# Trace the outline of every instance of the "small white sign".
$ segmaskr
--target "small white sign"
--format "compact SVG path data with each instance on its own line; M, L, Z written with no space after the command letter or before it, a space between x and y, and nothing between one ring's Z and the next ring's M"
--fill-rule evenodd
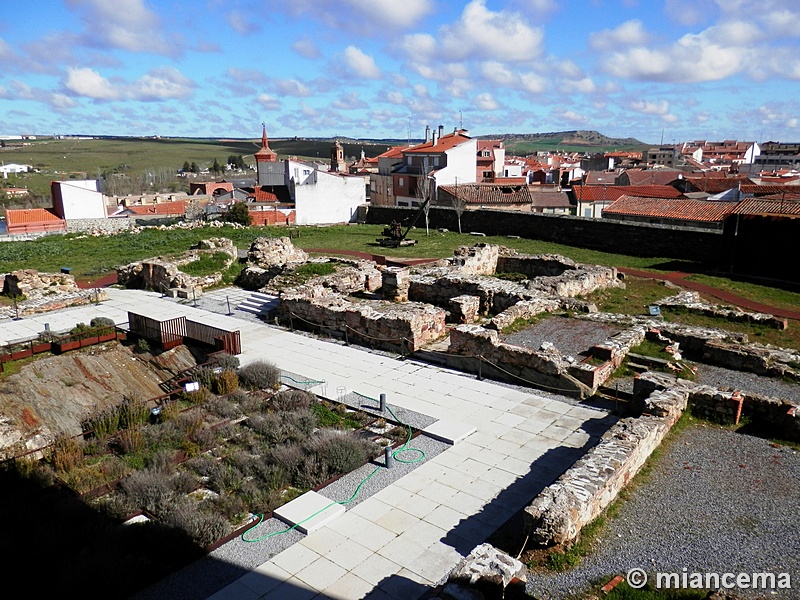
M184 385L184 388L185 392L189 392L198 391L200 388L200 383L198 382L189 382Z

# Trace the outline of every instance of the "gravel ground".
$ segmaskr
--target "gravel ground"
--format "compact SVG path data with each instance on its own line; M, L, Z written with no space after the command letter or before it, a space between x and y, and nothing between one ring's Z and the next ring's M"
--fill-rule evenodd
M699 364L696 382L721 388L731 388L747 392L755 393L800 402L800 383L791 383L778 379L761 376L755 374L708 365Z
M210 554L135 596L135 600L197 600L206 598L305 537L303 533L293 530L258 542L246 542L238 537L225 544ZM423 435L411 440L408 451L400 454L396 458L414 462L403 463L396 461L392 469L383 468L383 457L359 468L333 482L317 492L333 501L342 502L347 501L346 508L351 509L411 471L426 460L436 456L452 446ZM273 532L285 530L288 526L277 518L266 520L246 535L248 539L255 539ZM421 421L428 417L422 415L414 416L407 410L405 416L412 420ZM375 470L375 472L358 491L357 497L352 498L356 487ZM420 451L414 453L411 448Z
M784 447L774 447L765 440L715 427L698 425L678 433L664 449L653 470L602 533L594 552L572 571L560 574L536 573L529 578L528 593L539 599L565 599L598 581L639 566L649 572L715 572L719 573L758 572L789 573L795 590L768 590L764 598L800 598L800 530L796 525L798 502L800 495L800 452ZM736 590L745 597L760 597L754 590Z
M557 349L564 355L577 356L588 351L594 345L623 330L613 325L576 319L572 319L560 317L551 317L543 320L525 329L515 333L501 336L502 342L538 349L543 341L552 342Z

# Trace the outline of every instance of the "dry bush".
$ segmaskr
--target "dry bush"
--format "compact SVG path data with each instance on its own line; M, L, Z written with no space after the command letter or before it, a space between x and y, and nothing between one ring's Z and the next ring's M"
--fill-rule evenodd
M209 391L206 387L202 387L198 390L189 392L182 392L181 395L182 399L191 404L195 405L199 405L204 403L208 400L209 396Z
M176 402L169 400L161 404L161 411L160 415L161 421L169 421L174 420L180 415L180 410Z
M175 471L176 467L175 458L175 454L173 451L166 449L162 449L150 456L146 461L147 468L155 472L159 472L172 475Z
M228 370L235 370L239 368L240 364L238 357L225 353L219 353L210 358L209 362L213 367Z
M289 482L287 474L284 468L280 466L263 462L259 459L252 467L252 475L257 482L269 490L279 490L286 486Z
M212 457L207 455L203 455L201 456L189 459L185 464L184 462L185 467L192 471L201 477L210 477L216 468L219 462Z
M244 500L238 496L230 494L219 494L221 495L206 500L203 504L204 511L212 512L216 514L220 514L230 521L238 522L244 518L248 512L248 508Z
M270 413L263 415L257 415L248 419L246 423L252 429L265 438L268 443L276 445L304 440L317 426L318 420L315 414L306 409L300 412L290 413Z
M206 451L217 445L217 437L213 429L205 427L193 431L189 436L189 439L197 445L201 451Z
M120 417L118 408L114 406L108 406L95 414L85 421L82 427L84 431L92 431L94 435L98 440L103 441L110 435L116 433L119 427Z
M240 368L238 372L240 384L244 387L253 390L257 389L274 390L278 388L280 384L280 370L270 362L259 360Z
M331 477L331 473L325 459L315 454L311 454L306 457L296 471L293 481L296 486L302 488L313 488L321 484L326 481Z
M175 421L176 426L184 432L186 437L190 437L203 427L204 423L204 415L199 411L195 409L191 409L181 413Z
M267 457L269 463L281 468L286 472L288 477L292 478L297 468L302 462L306 453L300 445L296 444L286 444L288 445L277 446L271 449Z
M120 450L125 454L130 454L138 452L144 447L144 438L141 426L138 426L133 428L125 429L119 432L117 438Z
M231 370L224 370L218 374L217 374L213 382L213 387L214 393L221 395L225 395L230 393L237 389L239 384L239 380L237 374Z
M216 376L214 369L208 366L202 366L194 370L192 374L192 379L202 385L200 386L211 389Z
M306 392L298 390L288 390L277 393L272 399L272 407L277 411L296 411L308 409L315 400L314 396Z
M148 423L150 415L150 411L145 400L132 396L124 396L118 408L119 416L119 427L122 429L133 428L143 426Z
M166 524L183 529L199 546L208 546L232 532L230 525L222 516L199 511L195 503L185 497L179 497L159 518Z
M308 451L320 457L325 463L332 474L347 473L359 467L377 455L378 449L377 445L370 441L351 434L321 433L311 438L306 446Z
M167 473L147 469L134 472L120 482L119 490L128 498L131 505L148 510L152 513L157 514L171 503L176 496L173 478Z
M80 465L84 462L84 444L82 438L75 438L64 435L59 435L55 439L50 449L50 461L56 471L61 472L67 472Z
M234 403L225 398L221 398L209 403L208 408L209 412L223 419L234 419L240 416L240 410Z

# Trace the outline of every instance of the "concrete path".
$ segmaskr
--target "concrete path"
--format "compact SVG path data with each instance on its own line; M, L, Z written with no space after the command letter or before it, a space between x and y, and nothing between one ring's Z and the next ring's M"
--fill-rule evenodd
M263 564L213 595L213 600L328 598L354 600L358 598L412 600L421 596L448 574L458 561L525 505L595 443L615 419L606 412L531 391L523 391L426 364L392 358L169 301L154 293L108 289L110 300L96 306L68 309L55 313L0 323L0 343L38 334L48 322L52 330L67 329L80 321L88 323L94 316L107 316L119 323L127 321L127 310L154 316L195 315L207 323L241 330L242 365L262 358L285 370L326 382L312 391L334 399L350 390L375 398L385 392L390 403L437 418L451 426L477 430L443 453L422 463L418 468L274 557L265 556Z

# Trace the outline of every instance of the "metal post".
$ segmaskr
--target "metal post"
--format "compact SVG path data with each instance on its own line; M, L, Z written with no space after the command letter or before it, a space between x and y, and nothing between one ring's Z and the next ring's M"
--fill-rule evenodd
M349 338L348 329L346 325L344 328L344 330L345 344L349 346Z
M226 313L230 316L232 313L230 303L229 296L226 295L226 299L228 308L228 313Z
M291 311L289 312L290 328L293 332L294 331L293 320L293 315Z
M196 288L192 287L193 303L194 307L198 306L197 305L196 300Z
M478 380L482 380L482 361L483 363L482 356L478 358Z
M385 414L386 412L386 394L381 392L380 397L380 410L381 414Z
M389 446L384 447L385 463L386 468L390 469L394 466L393 447Z

